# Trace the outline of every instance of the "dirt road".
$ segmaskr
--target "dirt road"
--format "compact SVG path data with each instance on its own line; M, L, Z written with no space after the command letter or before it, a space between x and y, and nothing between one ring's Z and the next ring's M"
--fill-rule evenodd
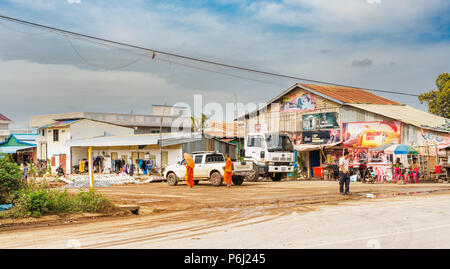
M337 195L337 182L296 182L267 182L249 183L229 189L203 184L190 189L183 185L172 187L165 183L119 186L99 190L115 202L121 204L137 204L141 206L140 214L123 218L101 218L95 221L48 227L29 227L12 231L0 229L0 248L7 248L219 248L355 248L378 247L385 248L450 247L450 210L450 184L395 185L391 184L370 185L351 183L352 196ZM366 198L367 193L369 197L386 196L378 198Z

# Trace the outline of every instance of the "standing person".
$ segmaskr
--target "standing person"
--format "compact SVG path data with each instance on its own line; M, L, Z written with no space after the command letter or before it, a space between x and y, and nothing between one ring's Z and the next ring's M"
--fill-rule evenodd
M23 177L25 180L26 181L27 181L28 175L27 176L28 172L28 168L27 164L24 164L23 173Z
M191 188L194 186L194 169L195 165L193 160L191 156L187 153L184 153L184 155L186 162L186 172L185 177L187 185Z
M420 175L420 168L418 163L417 162L417 158L415 157L413 157L413 161L410 165L409 169L410 169L409 173L410 175L410 179L412 183L413 181L416 183L420 182L419 181Z
M224 172L224 180L227 185L227 188L229 188L231 187L232 179L232 163L231 159L230 159L228 154L225 155L226 163L224 167L223 166Z
M344 155L340 158L339 163L339 175L340 193L344 195L349 195L349 187L350 183L349 170L349 153L347 149L344 151ZM344 190L344 183L345 185L345 193Z

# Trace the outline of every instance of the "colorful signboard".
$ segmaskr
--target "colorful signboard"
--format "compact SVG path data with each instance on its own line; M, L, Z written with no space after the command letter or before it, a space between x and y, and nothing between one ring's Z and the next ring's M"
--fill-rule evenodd
M302 143L305 144L330 144L335 143L340 141L340 130L338 129L332 129L334 130L313 131L306 131L302 132Z
M343 123L343 148L372 148L376 147L393 142L394 143L401 143L401 121L379 121L375 122L359 122Z
M286 132L289 136L291 141L294 146L298 146L304 144L330 144L334 143L339 142L341 138L339 129L335 129L331 130L315 131L293 132Z
M307 115L303 115L302 118L302 126L303 130L307 131L323 129L330 129L339 128L339 124L337 121L337 112L331 112L327 113L320 113Z
M312 111L316 109L316 97L313 95L309 93L292 93L283 97L283 98L280 105L280 112L302 111Z

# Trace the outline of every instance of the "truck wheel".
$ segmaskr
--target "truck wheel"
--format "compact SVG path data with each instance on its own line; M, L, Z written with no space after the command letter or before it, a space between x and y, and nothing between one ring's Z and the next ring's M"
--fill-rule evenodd
M171 186L176 186L178 184L178 180L177 176L173 173L172 172L167 175L167 183Z
M242 176L234 176L233 178L232 176L232 181L234 185L241 185L243 183L244 179L244 177Z
M222 185L223 179L219 172L213 172L210 177L210 182L211 180L212 185L217 186L218 186Z
M258 172L256 170L256 169L246 177L246 180L250 182L256 182L258 180L259 176Z
M194 180L194 184L197 185L199 184L199 180Z
M269 176L270 177L272 181L281 181L282 177L283 174L279 173L276 173L275 175L272 173L270 173Z

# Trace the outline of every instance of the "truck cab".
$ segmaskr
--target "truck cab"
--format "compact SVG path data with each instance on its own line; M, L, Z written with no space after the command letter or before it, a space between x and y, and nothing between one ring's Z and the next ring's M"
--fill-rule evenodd
M280 181L285 174L293 172L294 168L293 166L294 160L294 151L292 143L288 135L277 133L251 133L246 136L244 147L244 160L253 162L256 166L255 173L247 177L247 180L252 181L257 181L260 176L269 176L274 181Z

